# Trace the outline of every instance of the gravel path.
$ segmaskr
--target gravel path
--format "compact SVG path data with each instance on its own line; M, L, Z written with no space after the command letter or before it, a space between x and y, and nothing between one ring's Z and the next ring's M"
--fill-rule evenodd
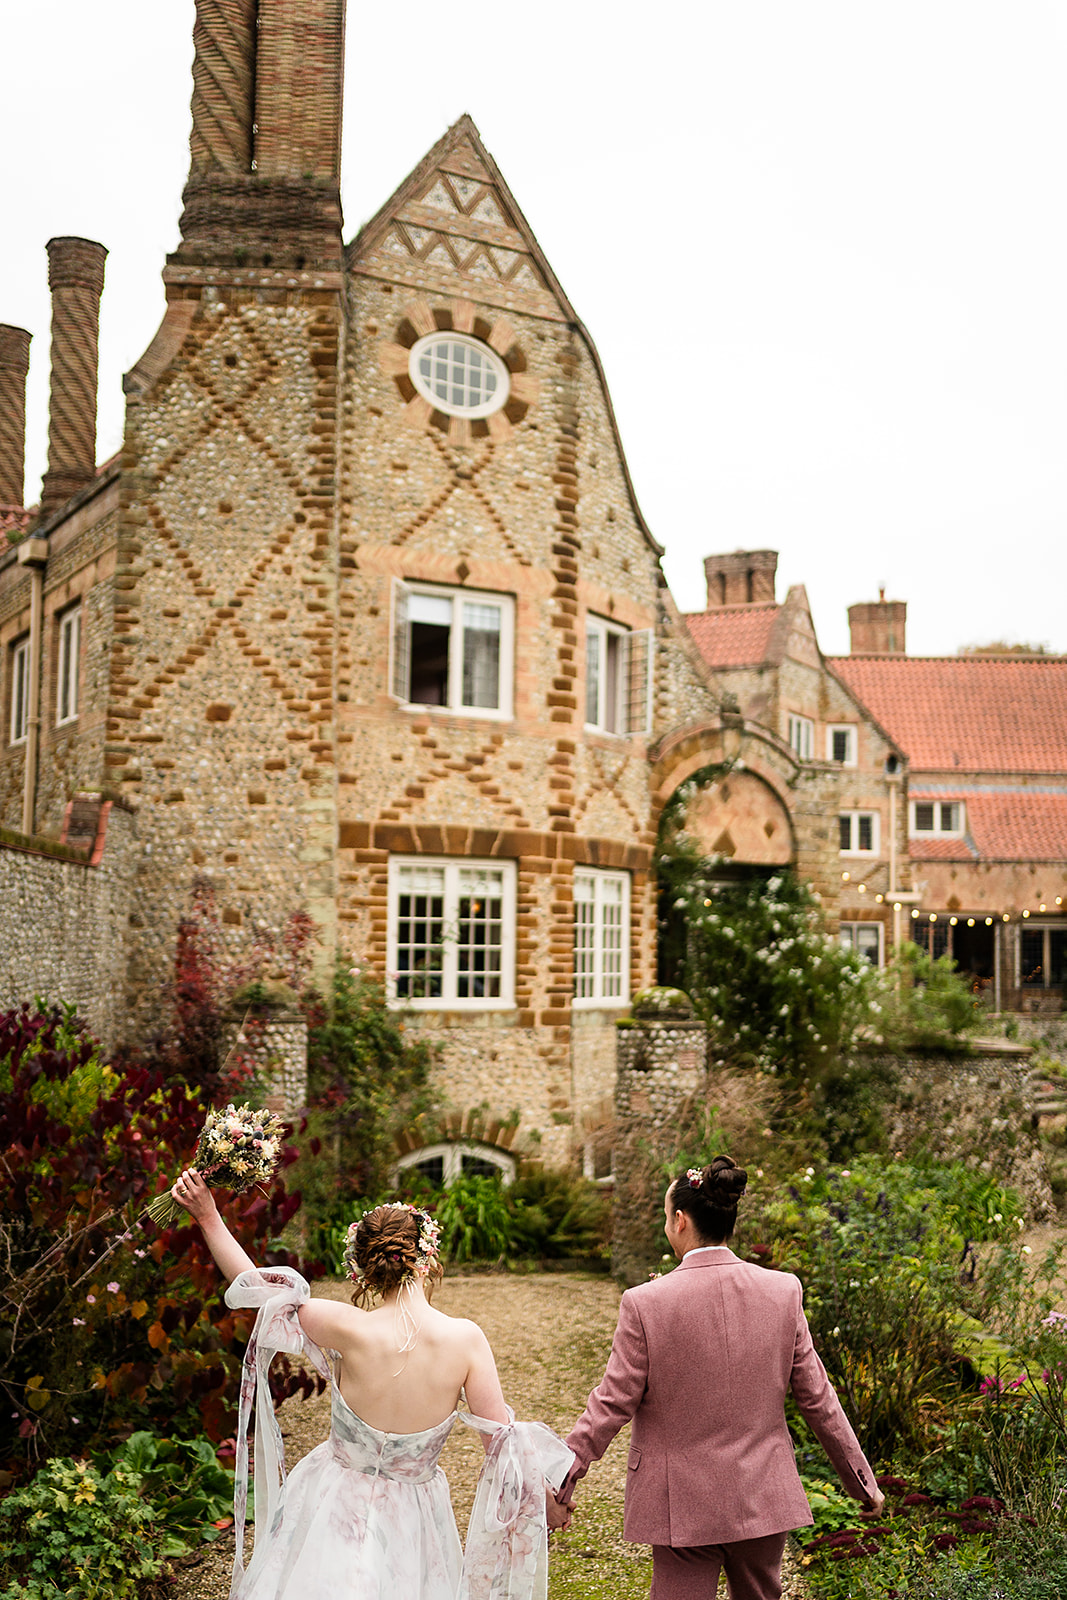
M620 1291L609 1278L574 1274L533 1274L526 1276L495 1275L445 1278L434 1301L445 1312L475 1319L485 1330L495 1353L506 1398L520 1418L541 1420L564 1435L582 1410L589 1390L603 1371L615 1325ZM638 1548L624 1545L620 1534L629 1432L626 1428L589 1473L580 1492L574 1526L560 1546L549 1585L550 1600L581 1594L615 1600L623 1587L613 1574L624 1570L627 1591L646 1595L649 1567ZM174 1600L226 1600L233 1557L233 1534L226 1534L179 1573ZM483 1452L478 1438L467 1428L455 1428L442 1456L460 1529L466 1527ZM312 1401L288 1400L278 1414L290 1467L325 1437L329 1426L329 1397L324 1395ZM350 1297L347 1283L328 1281L315 1285L314 1294L343 1301ZM588 1547L589 1534L582 1521L583 1499L605 1512L595 1520L595 1548ZM784 1591L789 1600L802 1600L803 1592L791 1570ZM581 1566L581 1582L573 1578L574 1565Z

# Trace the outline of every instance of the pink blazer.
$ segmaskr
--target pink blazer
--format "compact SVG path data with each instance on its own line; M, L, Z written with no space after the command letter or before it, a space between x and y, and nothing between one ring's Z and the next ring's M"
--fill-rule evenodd
M623 1522L627 1540L683 1547L753 1539L811 1524L813 1519L800 1482L784 1412L785 1395L791 1388L800 1410L822 1444L849 1494L861 1500L876 1486L874 1476L815 1351L802 1306L802 1287L796 1277L743 1263L729 1250L688 1254L674 1272L624 1293L607 1370L566 1442L577 1454L564 1494L602 1454L619 1429L633 1419Z

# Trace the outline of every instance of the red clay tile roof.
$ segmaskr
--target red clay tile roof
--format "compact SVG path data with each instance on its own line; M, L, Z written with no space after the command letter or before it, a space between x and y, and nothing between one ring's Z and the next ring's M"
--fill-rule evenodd
M700 613L686 615L685 620L705 662L714 669L759 665L765 658L773 626L780 609L775 603L720 607Z
M832 658L827 662L907 754L913 771L951 771L954 767L968 773L1067 773L1067 658L851 656Z
M32 508L24 508L2 504L0 508L0 539L4 538L9 534L21 535L28 526L31 519Z
M965 835L961 838L946 838L933 835L912 836L908 842L909 855L915 860L1067 861L1067 786L987 786L971 789L940 786L926 790L919 786L910 790L911 798L960 798L965 804Z

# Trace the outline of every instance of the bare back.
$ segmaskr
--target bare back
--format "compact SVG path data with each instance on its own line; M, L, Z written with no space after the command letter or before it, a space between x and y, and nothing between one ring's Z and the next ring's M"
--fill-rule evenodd
M457 1406L461 1389L466 1391L467 1406L478 1415L503 1423L507 1416L492 1351L478 1324L436 1311L417 1290L409 1303L419 1331L412 1349L398 1349L404 1338L393 1303L386 1303L368 1311L316 1298L301 1307L300 1320L305 1332L317 1343L340 1353L339 1387L346 1404L365 1422L380 1431L399 1434L425 1431L443 1421Z

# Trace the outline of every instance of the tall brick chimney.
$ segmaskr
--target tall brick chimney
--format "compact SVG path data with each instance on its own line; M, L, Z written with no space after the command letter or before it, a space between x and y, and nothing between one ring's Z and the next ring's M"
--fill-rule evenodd
M30 332L18 327L0 324L0 508L22 508L24 495L26 386L29 361Z
M345 0L264 0L260 0L256 74L256 172L262 177L298 180L304 177L328 183L339 179L345 18Z
M256 40L256 0L197 0L193 34L194 48L191 149L191 174L213 172L246 175L252 171Z
M704 563L707 591L707 609L744 604L775 603L775 582L778 553L772 550L740 551L706 557Z
M183 194L182 243L171 261L175 266L284 271L340 269L342 218L339 187L345 0L196 0L190 175Z
M96 418L98 370L99 308L107 250L99 243L76 237L58 237L48 241L49 285L52 292L51 361L48 469L42 482L41 517L47 518L94 478L96 462Z
M880 589L878 602L858 603L848 607L851 654L906 654L905 640L907 603L900 601L886 601L884 589Z

